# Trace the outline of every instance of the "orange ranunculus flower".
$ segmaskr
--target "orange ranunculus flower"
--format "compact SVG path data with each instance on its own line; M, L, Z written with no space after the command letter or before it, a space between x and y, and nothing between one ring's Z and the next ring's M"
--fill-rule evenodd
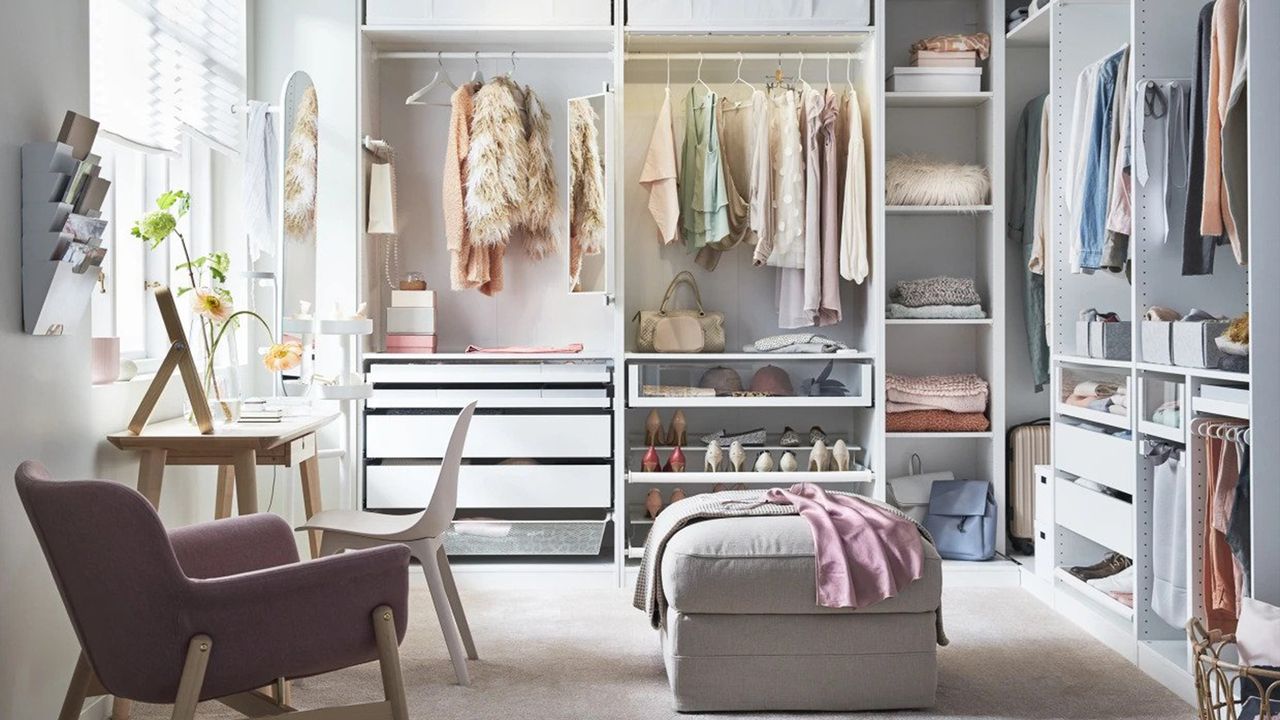
M291 341L274 344L268 348L262 362L268 370L274 372L281 372L295 368L301 363L302 355L302 347L300 343Z

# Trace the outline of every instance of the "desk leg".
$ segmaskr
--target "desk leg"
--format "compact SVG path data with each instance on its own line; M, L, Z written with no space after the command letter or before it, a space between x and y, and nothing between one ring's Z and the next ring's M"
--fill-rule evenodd
M218 467L216 498L215 503L215 519L223 519L231 516L234 487L233 483L235 478L234 467L230 465L222 465Z
M251 449L236 451L234 457L234 470L235 492L239 514L243 516L258 512L257 503L256 476L256 452Z
M317 457L313 455L300 463L300 469L305 513L308 519L321 511L321 497L318 461ZM310 543L312 558L320 557L320 531L309 531Z
M130 720L133 701L124 698L116 697L113 700L109 720Z
M138 490L158 512L167 453L166 449L149 449L142 452L139 469Z

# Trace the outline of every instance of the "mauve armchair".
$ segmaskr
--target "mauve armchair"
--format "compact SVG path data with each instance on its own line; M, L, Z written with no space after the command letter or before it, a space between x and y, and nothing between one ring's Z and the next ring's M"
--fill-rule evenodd
M168 532L149 503L132 488L106 481L52 481L44 467L28 460L17 468L16 485L83 649L65 699L59 720L78 719L85 697L107 694L140 702L174 704L173 719L190 720L199 701L216 699L251 718L270 715L315 720L409 720L397 649L407 626L408 547L392 545L300 563L292 530L280 516L264 513L205 523ZM299 711L287 705L284 681L341 669L379 659L385 700L341 707ZM274 685L272 696L258 689Z

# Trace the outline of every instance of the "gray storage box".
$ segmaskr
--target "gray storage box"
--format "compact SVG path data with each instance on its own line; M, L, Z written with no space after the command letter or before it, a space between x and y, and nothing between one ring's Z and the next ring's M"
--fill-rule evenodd
M1092 323L1090 321L1076 320L1076 332L1075 355L1082 357L1090 357L1090 336Z
M1140 332L1142 361L1160 364L1172 364L1172 322L1144 320L1141 324Z
M1173 363L1178 366L1200 368L1217 368L1222 355L1214 340L1230 326L1230 320L1197 322L1189 321L1177 321L1172 323L1172 349Z
M1132 321L1120 321L1118 322L1093 322L1089 332L1089 357L1111 360L1131 360L1132 336Z

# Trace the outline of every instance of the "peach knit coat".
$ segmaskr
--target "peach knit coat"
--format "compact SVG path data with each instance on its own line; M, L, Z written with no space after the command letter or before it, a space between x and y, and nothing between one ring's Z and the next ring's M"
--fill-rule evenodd
M479 87L477 83L467 83L460 86L451 97L452 108L443 175L442 204L447 245L450 252L450 281L452 290L478 289L485 295L496 295L503 288L503 266L505 244L483 249L472 244L466 220L465 197L467 182L466 160L470 143L470 126L473 96Z

